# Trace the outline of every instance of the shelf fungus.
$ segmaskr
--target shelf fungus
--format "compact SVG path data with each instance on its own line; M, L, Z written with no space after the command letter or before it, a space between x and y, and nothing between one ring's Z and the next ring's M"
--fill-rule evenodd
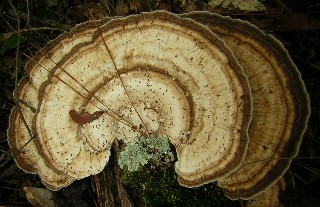
M27 172L39 174L43 182L49 189L58 190L74 181L100 172L108 162L112 143L116 140L126 143L132 142L142 137L168 137L171 143L175 146L178 159L174 165L181 185L192 187L215 181L224 188L227 196L233 199L248 199L260 193L277 181L288 167L292 158L296 155L309 113L308 97L299 73L281 44L248 23L207 13L192 13L180 16L162 11L157 11L128 17L86 22L78 26L69 33L63 34L40 51L26 66L28 76L22 80L15 92L19 103L12 111L8 133L9 143L18 166Z
M236 20L218 15L205 12L195 12L182 16L190 18L206 26L226 42L233 52L239 62L242 66L248 78L251 90L253 101L252 121L249 130L249 144L247 153L245 159L238 170L230 175L218 180L218 184L225 189L225 193L229 198L236 199L249 199L265 190L283 176L283 175L288 168L293 158L297 155L300 143L307 124L310 112L309 99L304 83L298 70L281 43L271 36L264 33L256 27L247 22Z
M182 18L166 12L153 12L108 21L83 23L69 34L65 34L53 41L34 58L30 60L27 66L28 77L22 80L16 92L21 100L36 108L35 114L26 106L15 107L10 119L9 142L18 165L27 172L38 173L47 187L51 189L58 189L76 180L100 172L108 162L111 146L114 139L121 140L126 143L143 136L154 135L159 137L166 136L176 148L178 159L176 169L181 179L196 185L213 180L238 167L244 157L248 140L247 132L251 116L251 95L247 78L230 49L215 35L207 28L189 19ZM29 142L31 136L23 122L21 114L23 114L34 138Z

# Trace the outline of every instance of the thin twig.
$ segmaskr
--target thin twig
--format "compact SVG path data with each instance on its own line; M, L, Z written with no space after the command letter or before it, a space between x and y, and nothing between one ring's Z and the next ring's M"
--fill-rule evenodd
M36 108L32 106L25 101L19 98L17 98L18 102L24 105L30 109L33 113L36 113Z
M103 43L111 59L114 66L114 68L119 79L126 95L127 96L131 106L132 106L134 110L141 122L145 130L148 137L150 136L147 128L141 116L138 112L132 101L126 88L122 78L116 65L114 59L110 50L103 37L102 33L98 27L97 26L97 31L98 31Z
M30 17L29 4L29 0L26 0L27 8L27 21L26 26L27 28L30 22Z
M60 18L57 23L58 25L61 21L62 23L62 20L66 18L69 13L71 9L72 8L69 8L65 15L63 15L59 14L61 13L55 12L54 13L59 15L62 16L61 19Z
M280 0L276 0L280 6L289 12L291 12L291 10Z
M11 28L13 31L14 29L10 24L4 17L1 12L0 15L4 21L5 21L9 28Z
M26 143L29 143L34 137L32 134L32 132L25 119L20 107L18 99L18 80L19 56L20 38L20 18L14 6L10 0L9 1L16 15L17 19L17 25L18 29L17 34L17 46L16 50L15 73L15 86L14 97L15 103L20 115L23 122L27 130L30 137L30 140ZM18 151L20 152L26 145L25 143L25 145L21 147Z
M109 2L106 0L103 1L106 3L104 3L107 8L109 16L111 16L112 15L109 7Z
M0 162L0 168L4 167L11 159L13 157L11 156L2 162L1 161L7 156L9 156L7 155L9 154L7 150L6 153L5 151L2 155L1 153L0 160L1 164Z
M82 93L76 90L69 84L65 81L61 79L58 75L54 74L53 75L53 76L66 85L84 99L89 101L89 103L90 103L97 108L102 111L105 111L107 115L128 126L134 130L142 135L145 135L145 133L141 131L137 128L133 126L133 124L126 120L122 117L120 116L106 105L96 96L93 94L80 83L69 73L59 65L53 61L48 57L47 57L49 60L58 65L59 68L67 74L65 75L67 75L78 84L85 90L89 93L100 103L110 111L106 111L101 108L92 102L91 99L88 98L83 95L82 94ZM21 53L25 55L28 59L33 61L38 65L50 73L51 71L45 67L40 63L33 58L21 51ZM113 114L109 113L112 112Z
M33 135L31 130L27 123L25 118L23 114L20 106L19 103L15 97L15 100L16 106L18 110L22 120L27 130L30 137L30 140L26 143L29 143L33 138L34 140L34 135ZM23 149L25 146L22 146ZM21 151L21 149L18 150Z
M111 10L110 10L109 6L112 8L116 15L118 15L116 8L115 9L114 4L110 3L109 0L105 0L105 3L106 5L110 16L112 16Z
M121 116L119 115L113 110L109 107L94 94L90 91L75 78L68 72L58 64L52 60L49 56L46 56L46 58L56 65L69 77L79 85L88 93L92 95L92 97L105 107L109 111L105 111L109 116L124 124L140 134L144 136L146 136L146 133L145 133L138 128L133 125L133 123L125 119ZM77 91L68 84L62 80L57 76L54 74L55 77L64 83L70 88L83 98L86 100L87 100L93 105L100 110L102 110L101 108L94 104L92 102L89 98L85 98L81 93ZM49 69L46 68L42 65L26 54L22 52L20 53L24 54L29 60L32 60L41 67L43 68L50 73ZM42 48L37 47L39 51ZM109 113L112 112L112 114Z
M66 30L61 29L57 28L47 27L38 27L40 28L35 28L21 29L21 30L19 29L12 32L6 33L0 40L6 39L10 37L11 35L23 32L28 32L42 30L56 30L65 32Z

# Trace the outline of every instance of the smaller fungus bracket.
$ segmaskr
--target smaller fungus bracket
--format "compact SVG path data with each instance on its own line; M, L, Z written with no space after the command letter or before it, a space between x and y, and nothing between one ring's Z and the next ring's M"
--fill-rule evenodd
M32 124L38 103L39 88L42 83L47 80L47 77L50 71L72 47L76 46L76 45L90 40L92 31L96 26L104 23L110 20L110 18L106 18L96 22L88 22L78 25L68 33L66 32L61 35L56 39L50 42L33 57L30 59L25 68L28 75L21 80L14 94L17 94L18 102L22 102L17 106L12 109L8 131L8 141L11 148L13 156L18 166L26 172L39 174L43 182L49 189L56 190L73 182L74 178L69 177L53 168L47 164L41 153L41 149L37 145L36 131L33 129ZM28 125L31 131L31 136L28 131L26 124ZM22 122L24 117L26 123Z
M254 197L247 201L247 207L263 207L268 206L277 207L281 207L283 206L280 201L280 195L281 191L285 191L286 187L285 177L284 179L283 177L280 179L266 190L262 193Z
M56 170L50 165L49 166L45 159L42 158L41 160L40 158L37 164L38 170L37 174L38 173L40 177L43 184L49 189L55 191L60 190L60 189L69 185L76 180L76 179Z
M288 168L292 160L297 154L306 126L310 113L310 109L309 98L299 72L281 43L270 35L266 34L250 23L206 12L194 12L181 16L193 19L198 22L206 26L224 40L234 53L238 61L243 67L244 71L248 77L253 99L253 108L252 121L249 130L249 137L250 141L247 154L245 159L239 170L227 177L220 179L217 183L224 188L227 196L233 199L248 199L262 192L279 179Z

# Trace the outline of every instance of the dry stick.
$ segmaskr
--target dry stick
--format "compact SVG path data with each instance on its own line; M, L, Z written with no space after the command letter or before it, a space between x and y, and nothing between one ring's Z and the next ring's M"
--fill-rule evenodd
M6 22L7 26L13 30L14 30L14 29L4 17L0 12L0 15L5 22ZM1 38L0 40L2 40Z
M55 64L71 78L85 90L89 93L92 94L95 99L104 106L110 111L118 117L118 118L115 117L108 113L107 112L108 115L133 129L135 131L145 136L148 135L150 135L145 133L136 127L129 121L125 119L121 116L119 115L106 105L99 99L87 89L73 77L65 70L47 56L46 57L46 58ZM45 27L41 27L43 28L34 28L19 30L20 32L31 31L41 30L52 29L54 30L56 28ZM129 96L128 96L131 103L131 104L135 110L139 117L145 128L146 129L147 129L143 121L138 113L136 109L132 104L132 102ZM43 68L49 72L51 72L49 70L40 65ZM27 56L29 59L33 59L32 58L25 54L23 55ZM71 89L75 91L73 88L68 85ZM66 30L56 29L57 30L65 31ZM96 107L101 110L100 108L93 104ZM113 59L110 54L110 58L111 57L113 61ZM122 79L120 79L122 83L123 85ZM36 62L38 65L37 61L33 61ZM126 90L125 88L125 92L127 93ZM17 32L13 32L11 33L15 33ZM57 78L60 80L62 79ZM83 97L82 94L81 97ZM117 73L118 75L118 70Z
M121 123L125 124L131 128L135 128L133 124L119 115L104 103L94 94L90 91L84 86L68 72L64 69L58 64L56 63L47 56L47 60L48 59L53 63L57 65L58 65L59 68L64 72L73 80L79 85L88 93L92 95L92 97L100 103L110 111L118 117L119 118L115 118L115 117L108 114L109 115L113 118L117 119L118 121L122 120ZM137 129L139 133L145 135L145 133L144 133L138 129ZM97 105L96 107L98 108ZM99 109L101 110L100 107ZM125 122L127 123L124 123Z
M300 162L296 162L296 164L307 170L312 173L320 176L320 169L317 169L305 163Z
M92 95L92 97L100 103L115 115L116 117L115 117L108 113L107 114L118 121L128 126L134 130L142 135L146 136L147 134L142 131L134 126L131 122L125 119L110 108L94 94L86 88L76 79L68 72L57 63L52 60L49 56L46 56L46 58L56 65L64 72L73 80L79 85L87 92ZM51 72L47 69L43 67L45 66L40 65L40 66L46 70L50 73ZM92 104L99 109L102 110L97 106L90 102ZM75 91L71 86L67 85L74 91ZM33 61L36 62L38 65L37 61ZM81 97L83 97L82 94ZM119 118L116 118L117 116ZM89 100L88 98L87 100Z
M94 95L92 96L101 103L109 110L113 112L116 116L115 116L109 113L111 112L106 111L105 110L106 114L120 122L128 126L138 133L145 135L143 132L126 122L126 120L121 117L113 111L110 109L101 101ZM81 94L81 92L76 91L73 87L59 77L58 75L54 74L53 75L53 76L66 85L79 95L84 99L88 101L94 106L100 110L103 111L100 107L95 104L88 98ZM88 93L93 94L88 90L82 85L73 77L65 70L60 66L58 64L58 67L62 70L71 78L82 87L83 87ZM35 59L26 54L21 51L22 55L23 54L31 60L33 61L41 67L45 69L47 72L51 73L51 71L43 66L42 64L34 60ZM52 60L47 57L48 59L54 63ZM118 118L119 117L121 118Z
M101 32L99 28L97 27L96 27L98 32L109 55L111 59L114 66L114 68L118 77L125 92L125 93L127 96L131 106L132 106L134 110L138 116L143 126L146 131L147 135L150 136L147 128L142 118L138 112L131 99L124 84L123 80L120 75L119 70L118 70L113 57L111 52L105 41ZM95 23L95 20L94 21Z
M17 101L22 104L29 108L33 113L36 113L36 108L32 106L25 101L19 98L18 97Z
M293 173L292 176L296 177L296 178L304 183L304 185L307 185L307 181L297 174L295 173Z
M27 21L26 26L28 26L30 22L30 17L29 4L29 0L26 0L27 8Z
M112 13L111 13L108 3L109 5L109 2L105 0L104 5L105 3L105 7L107 7L109 17L110 16L112 16Z
M18 85L18 62L19 54L20 38L20 19L18 15L14 6L10 0L9 1L9 2L11 5L16 15L17 19L17 26L18 28L17 33L18 35L17 40L17 46L15 58L16 58L15 65L15 89L17 89ZM14 94L15 98L17 97L17 93L16 90Z
M118 13L115 7L114 8L114 4L111 3L107 0L106 3L106 5L108 8L107 8L109 12L110 16L112 15L110 9L109 9L109 4L110 6L114 11L116 14L117 16L118 14Z
M14 34L24 32L36 31L41 30L56 30L64 32L67 31L59 28L47 27L39 27L37 28L31 28L23 29L19 29L15 31L7 33L5 33L5 37L3 38L8 37L9 37Z
M59 24L62 20L66 18L72 8L71 6L66 13L67 14L62 15L59 13L54 11L54 13L60 15L58 16L62 16L60 20L58 20L57 24Z
M5 157L9 154L8 151L3 151L3 152L0 157L1 165L0 163L0 168L4 167L12 158L12 156L10 156L7 158ZM1 176L0 174L0 178L1 180ZM2 161L3 160L5 161Z
M275 0L279 3L277 4L280 4L280 6L289 12L291 12L291 10L280 0Z
M10 0L9 1L16 15L17 19L17 24L18 28L17 35L17 44L16 55L15 60L16 58L15 65L15 86L14 97L15 103L20 115L23 122L27 130L30 137L30 138L19 150L18 148L18 153L20 153L23 148L35 138L35 137L32 133L32 132L25 119L20 107L18 99L18 90L17 92L18 86L18 74L19 56L20 38L20 18L16 11L15 7L14 6ZM14 153L16 153L15 151Z
M80 92L79 92L74 89L66 82L60 78L56 75L54 73L54 77L58 79L60 81L66 85L79 95L83 98L87 100L90 100L83 96ZM46 71L50 73L51 72L42 65L36 61L31 57L21 51L22 55L23 54L31 60L35 62L36 64L40 65L40 67L44 68ZM102 109L93 103L91 102L89 102L97 108L102 111Z
M90 193L91 198L93 201L95 205L95 207L99 207L97 202L91 191L89 191L89 195ZM90 184L93 185L93 183ZM95 174L95 176L96 176L96 175Z

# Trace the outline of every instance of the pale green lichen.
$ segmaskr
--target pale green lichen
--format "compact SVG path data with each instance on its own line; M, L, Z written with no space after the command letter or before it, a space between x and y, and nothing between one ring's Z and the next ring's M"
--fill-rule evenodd
M141 146L139 143L135 142L136 143L131 143L127 145L124 151L120 152L119 156L118 163L121 169L122 169L126 166L129 171L134 171L138 170L139 167L144 165L148 163L149 157L149 155L146 149L142 147Z
M130 143L124 148L124 150L119 153L118 163L121 169L127 168L130 171L137 171L140 167L145 165L150 161L157 163L163 161L171 162L174 158L173 154L170 148L170 144L169 143L168 138L164 137L156 138L158 137L141 137L138 141Z

